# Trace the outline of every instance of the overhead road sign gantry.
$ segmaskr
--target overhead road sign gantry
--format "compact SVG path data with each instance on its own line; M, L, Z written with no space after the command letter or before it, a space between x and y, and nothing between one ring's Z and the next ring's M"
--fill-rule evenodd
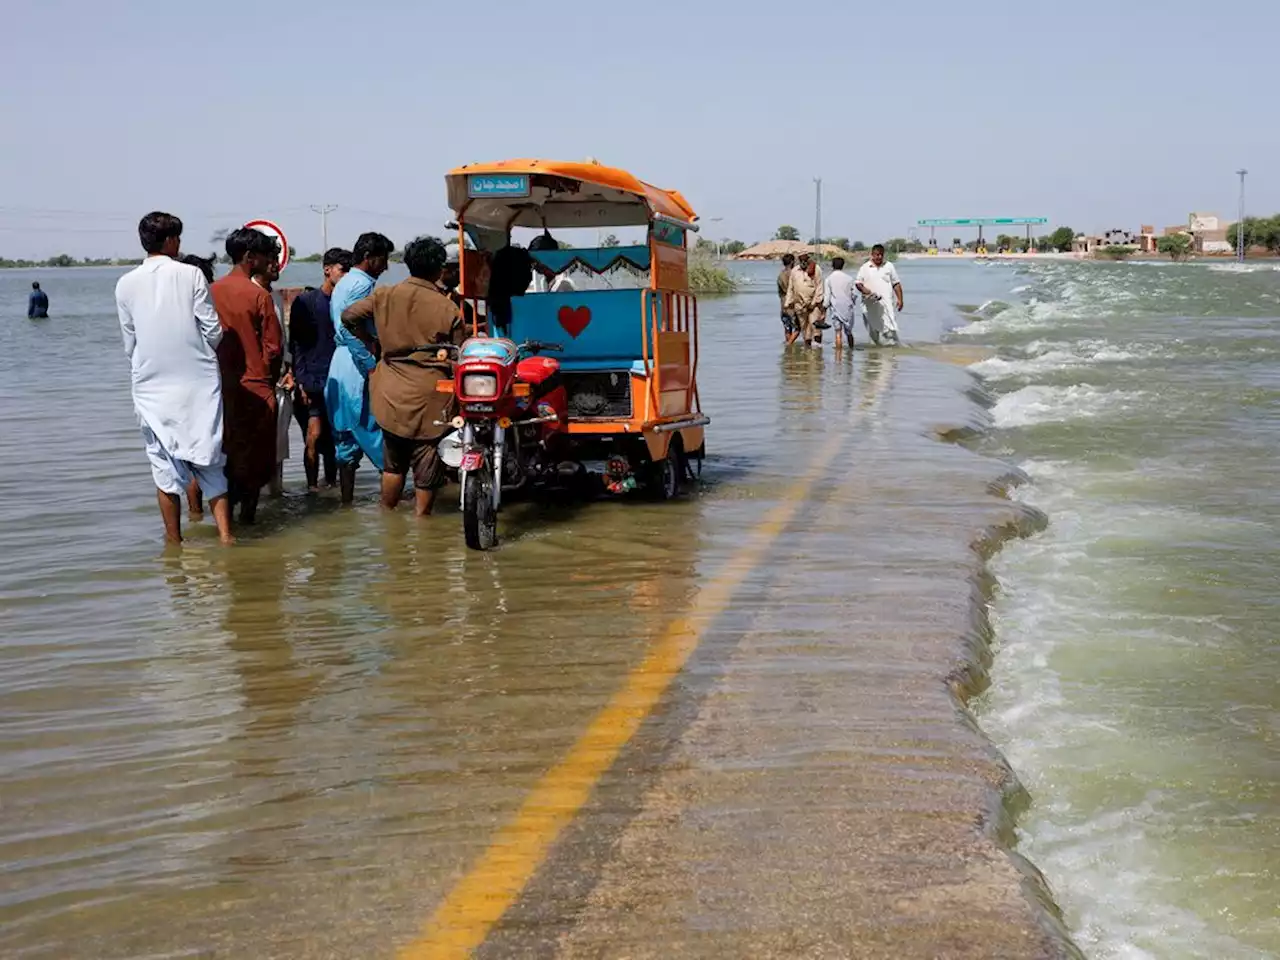
M980 226L1025 225L1040 225L1048 223L1047 218L1037 217L1024 217L1020 218L968 218L946 219L922 219L917 221L917 226L928 227L951 226Z

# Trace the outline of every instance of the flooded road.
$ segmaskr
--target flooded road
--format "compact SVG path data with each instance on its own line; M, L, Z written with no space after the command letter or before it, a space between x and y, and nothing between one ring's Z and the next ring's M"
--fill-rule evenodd
M701 391L712 420L704 485L678 502L517 508L503 515L503 547L485 556L464 549L454 490L426 524L378 510L373 472L363 471L356 509L302 496L299 436L285 474L289 492L233 550L219 549L209 523L195 527L182 551L164 553L110 295L118 270L40 272L54 307L45 323L15 319L31 272L0 273L0 802L0 955L16 958L452 956L473 946L490 956L913 956L947 943L948 956L1042 956L1063 950L1019 886L1022 875L982 830L1002 826L998 794L1009 781L996 753L958 711L951 690L977 685L984 651L978 540L1034 525L1034 514L992 494L1004 467L937 438L938 432L982 426L969 374L946 362L946 347L825 354L783 350L769 268L735 297L703 301ZM989 279L971 265L903 265L906 340L937 341L961 302L982 303ZM300 264L282 282L312 281Z

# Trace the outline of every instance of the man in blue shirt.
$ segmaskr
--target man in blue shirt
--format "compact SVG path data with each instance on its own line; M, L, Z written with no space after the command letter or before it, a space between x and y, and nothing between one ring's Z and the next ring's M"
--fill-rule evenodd
M331 296L337 284L352 267L352 252L336 247L325 252L323 259L324 283L319 289L310 288L294 300L289 313L289 350L292 358L295 389L293 412L305 439L304 465L309 492L318 492L320 461L323 457L325 484L332 487L338 480L333 438L324 402L324 394L330 365L335 349L334 331L330 315Z
M353 250L354 267L337 283L331 296L330 313L335 339L335 348L324 393L327 413L334 433L342 502L349 505L354 499L355 472L363 456L367 456L380 473L383 468L383 446L381 430L371 412L368 395L368 377L378 363L370 348L376 342L372 325L366 322L362 327L363 336L357 336L342 324L342 312L355 303L371 295L377 278L386 271L394 245L386 236L376 233L365 233L359 237Z
M29 295L27 315L29 319L48 318L49 297L41 290L39 282L32 282L32 291Z

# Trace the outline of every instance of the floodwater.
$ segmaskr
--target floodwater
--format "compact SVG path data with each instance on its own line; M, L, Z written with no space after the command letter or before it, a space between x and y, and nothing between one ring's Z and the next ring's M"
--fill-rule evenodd
M1034 802L1021 821L1020 850L1045 872L1080 948L1098 958L1256 958L1280 956L1280 500L1280 269L1276 265L1043 263L1003 269L1004 292L981 309L958 339L995 345L1000 353L974 367L991 389L994 429L978 448L1017 464L1032 478L1016 497L1047 512L1051 523L1043 535L1007 546L992 566L1002 585L995 607L997 650L991 689L978 716L1026 785Z
M975 434L992 422L974 400L973 341L994 340L1003 353L977 373L1023 355L1000 339L997 320L943 345L962 305L1016 299L1014 271L966 264L904 263L904 351L783 351L769 266L746 265L740 294L702 301L702 399L712 417L703 485L680 502L520 506L502 515L503 547L487 556L465 551L453 492L427 523L377 508L373 473L365 470L354 509L302 495L299 435L285 473L288 492L232 550L218 547L209 523L189 527L186 547L166 552L131 405L108 269L0 272L0 956L21 958L430 956L423 924L554 772L666 637L692 637L697 648L564 834L485 946L491 956L921 956L947 941L955 957L1045 955L1014 868L977 827L994 828L1003 769L976 730L960 722L944 680L981 672L981 634L972 630L982 569L971 546L985 528L1034 529L1034 513L992 495L1005 464L937 438L939 430ZM1058 856L1054 836L1097 820L1096 850L1151 851L1175 833L1150 830L1105 791L1127 762L1128 795L1169 818L1206 810L1218 828L1189 842L1226 869L1202 923L1264 955L1276 945L1264 898L1275 904L1274 673L1262 660L1266 531L1232 521L1231 502L1270 503L1261 459L1249 502L1224 493L1211 513L1249 543L1233 569L1145 571L1126 596L1159 600L1153 577L1240 590L1228 611L1181 610L1185 647L1164 649L1163 672L1105 653L1125 670L1070 685L1101 692L1076 715L1035 710L1022 722L1008 712L1042 699L1045 629L1030 629L1012 604L1069 586L1035 558L1060 536L1042 469L1019 496L1050 511L1048 531L999 555L997 676L985 717L1033 794L1021 843L1067 906L1066 923L1090 946L1090 902L1072 882L1106 854ZM1223 747L1203 781L1189 757L1178 774L1132 767L1134 748L1224 744L1227 724L1253 747ZM1054 731L1105 729L1125 691L1139 692L1148 739L1101 733L1077 754ZM1007 401L984 451L1017 462L1037 459L1036 424L1009 424ZM1145 909L1186 901L1171 858L1162 885L1125 885ZM1274 382L1258 367L1237 425L1261 431ZM49 321L24 319L25 292L37 276L52 299ZM1227 956L1152 938L1149 956ZM1097 641L1097 624L1078 624L1054 649ZM1222 643L1218 660L1191 627L1198 616ZM315 282L314 267L294 265L283 283ZM1262 329L1245 336L1246 351L1269 343ZM1158 556L1188 562L1172 538ZM1199 536L1181 520L1160 529Z

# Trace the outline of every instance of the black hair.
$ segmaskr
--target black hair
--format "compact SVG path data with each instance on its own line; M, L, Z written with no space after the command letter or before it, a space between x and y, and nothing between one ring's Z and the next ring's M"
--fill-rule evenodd
M225 246L227 255L233 264L239 264L250 254L279 257L281 251L279 243L275 238L253 228L243 227L229 233Z
M32 290L40 290L40 285L38 281L32 281Z
M530 252L541 251L554 251L559 250L560 245L544 227L544 232L533 239L528 248Z
M788 253L783 255L782 262L784 266L790 266L795 263L795 258L793 254Z
M211 284L214 282L214 266L215 258L204 258L194 254L186 254L180 258L180 262L196 267L204 276L207 282Z
M172 238L180 238L183 231L183 223L178 217L156 210L144 216L139 223L138 230L140 242L145 252L150 255L159 254L168 240Z
M394 243L384 235L374 232L369 232L360 235L357 240L352 253L353 264L359 264L376 257L389 257L395 249Z
M882 244L876 244L871 248L871 252L874 253L877 251L884 253L886 252L886 247Z
M845 261L843 257L835 257L832 261L832 268L835 270L839 270L843 269L845 265Z
M404 249L404 262L412 277L433 282L439 278L447 259L447 253L443 244L434 237L425 236L417 238L406 245Z
M334 247L326 251L323 256L322 266L341 265L344 269L349 271L354 264L352 252L342 248Z

